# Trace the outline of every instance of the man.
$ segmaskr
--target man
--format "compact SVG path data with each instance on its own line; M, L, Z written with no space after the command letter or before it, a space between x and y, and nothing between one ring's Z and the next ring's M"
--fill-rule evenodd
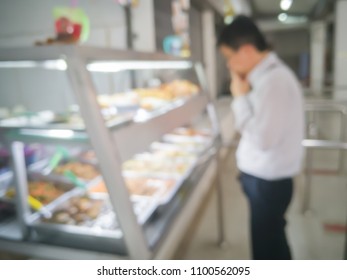
M234 114L236 129L241 133L241 139L236 153L237 163L240 173L240 180L244 191L249 201L250 206L252 251L254 259L292 259L285 233L285 213L291 199L293 190L293 178L300 170L303 153L302 142L304 131L304 114L301 87L292 71L270 49L263 35L251 19L245 16L238 16L221 33L218 43L221 52L226 60L232 79L230 89L234 98L231 106Z

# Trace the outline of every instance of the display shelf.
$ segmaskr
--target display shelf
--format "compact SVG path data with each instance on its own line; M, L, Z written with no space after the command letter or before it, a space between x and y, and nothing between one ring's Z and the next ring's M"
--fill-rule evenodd
M156 258L158 252L163 256L167 242L171 239L172 225L187 215L187 205L192 197L200 197L207 190L198 186L216 156L220 147L220 138L218 122L213 104L209 100L202 68L199 63L158 53L154 54L98 48L73 46L45 46L40 47L0 49L0 70L15 69L38 68L44 71L61 71L66 73L84 125L17 123L0 121L1 137L11 151L12 167L15 177L16 196L15 201L18 213L18 220L12 222L11 227L16 227L21 241L14 243L4 236L0 239L0 248L7 249L13 245L12 251L30 255L30 248L37 246L42 249L34 255L51 258L68 253L62 258L75 258L80 251L82 257L95 257L145 259ZM37 143L49 145L86 148L92 146L98 160L98 166L106 186L110 203L117 217L118 230L90 229L76 226L72 227L54 224L48 225L41 223L39 213L33 216L28 203L27 171L23 153L24 143ZM178 127L195 124L202 117L209 119L212 144L199 154L196 162L183 177L180 184L171 195L169 200L157 207L144 219L139 219L133 209L133 204L122 175L122 163L138 154L147 150L153 142L162 140L163 136ZM100 92L92 78L93 73L103 73L110 76L121 71L136 71L135 80L142 80L142 75L147 76L149 71L165 72L161 69L169 70L167 77L177 77L181 79L188 75L194 78L199 87L199 92L186 96L174 98L164 106L148 111L144 114L134 113L125 118L105 120L97 97ZM130 75L132 85L134 76Z

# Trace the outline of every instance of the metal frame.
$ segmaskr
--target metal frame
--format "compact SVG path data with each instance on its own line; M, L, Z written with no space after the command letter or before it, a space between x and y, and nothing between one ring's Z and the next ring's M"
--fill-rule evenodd
M339 167L338 171L341 172L343 169L343 165L344 153L347 149L346 136L346 128L347 108L347 104L344 102L340 102L329 100L320 100L318 101L312 101L305 106L306 111L314 112L312 113L315 114L322 112L336 112L340 114L340 128L339 141L320 140L314 139L305 139L302 144L307 148L307 166L308 172L306 175L306 183L304 195L303 206L303 213L307 212L309 209L312 176L309 170L312 166L312 155L313 149L336 149L340 150L339 159ZM347 231L345 235L344 258L347 261Z
M340 145L345 141L346 133L347 104L339 103L328 100L320 100L318 101L312 101L306 104L305 105L305 112L313 112L313 119L316 119L316 114L323 112L337 112L340 116L340 125L339 138L340 142L332 141L328 141L316 139L307 139L302 142L305 147L326 148L339 149L339 159L338 172L342 172L344 164L344 148ZM304 213L309 211L309 200L310 200L312 176L310 172L312 168L313 162L313 150L308 150L306 156L306 168L307 170L306 179L303 202L302 211ZM308 138L310 133L308 130ZM314 145L312 146L305 146L307 145ZM313 135L314 137L317 135ZM321 145L323 146L316 146Z
M321 102L317 102L307 103L305 106L305 111L308 112L312 112L313 116L313 119L316 120L316 114L324 112L339 113L340 117L340 125L339 138L340 142L345 140L346 126L347 109L346 105L345 105L338 103L334 103L330 101L319 101ZM339 165L338 170L341 171L343 170L343 154L344 153L340 152L339 157Z
M93 147L98 158L103 160L99 162L103 175L114 210L118 213L123 213L117 215L123 234L128 251L131 258L145 259L150 257L150 253L144 236L141 228L137 221L130 201L128 192L121 175L121 159L116 148L117 142L113 141L105 124L96 100L96 91L90 75L85 67L86 63L85 59L77 53L66 56L68 66L67 70L71 83L79 104L82 116L85 121L86 129Z
M15 184L17 186L21 186L21 188L17 188L16 193L17 191L16 198L16 204L18 213L17 214L17 218L19 221L20 229L20 233L23 238L27 237L29 233L27 225L27 219L30 214L30 210L27 202L28 192L27 180L25 163L24 154L23 156L24 147L23 143L19 142L12 142L10 146L11 147L11 151L13 167Z
M109 48L92 47L82 46L60 45L62 46L51 46L29 47L0 48L0 61L39 61L59 59L64 59L69 55L77 55L88 61L91 60L118 60L116 61L129 60L135 61L144 60L154 60L177 61L190 61L184 59L167 55L163 53L151 53L126 50L116 50Z
M157 117L151 119L143 123L134 123L121 129L116 129L111 132L111 135L117 146L121 160L129 159L131 156L144 150L153 142L159 139L160 136L171 131L175 128L186 124L188 120L192 120L196 116L202 113L202 111L206 108L207 100L205 96L195 96L182 105ZM137 139L141 134L141 141L129 141L129 139Z
M307 139L303 141L303 146L307 148L311 148L330 149L336 149L347 150L347 143L345 142L332 141L322 140L311 140ZM345 234L344 259L347 260L347 231Z
M222 164L222 161L220 157L220 153L222 146L223 140L220 133L221 129L220 128L220 123L218 119L217 113L214 105L211 96L208 96L209 102L207 108L213 126L214 134L218 138L219 142L218 148L216 152L217 170L216 182L217 200L217 211L218 233L218 245L221 247L225 246L226 242L225 234L224 215L223 188L220 178L221 176L220 172ZM203 67L200 62L195 65L196 72L200 83L205 93L207 93L209 88L206 77L205 79L204 71Z
M100 112L96 99L96 92L90 74L86 68L86 64L92 60L105 60L119 61L130 60L134 61L147 60L183 61L184 60L162 54L153 54L130 51L119 51L108 49L71 46L44 46L44 47L0 49L0 61L11 61L32 60L42 61L52 59L64 59L67 64L67 73L81 111L82 116L85 121L86 131L92 145L100 161L100 166L110 196L111 202L116 212L121 214L117 215L123 232L125 242L130 258L135 259L147 259L155 257L153 249L150 249L141 226L137 222L128 193L121 175L121 161L146 148L148 144L163 134L178 126L190 122L194 116L201 115L206 106L208 114L213 126L215 137L219 136L219 129L215 109L208 98L206 82L201 65L196 64L195 69L198 78L203 88L203 95L193 98L180 107L151 119L146 123L137 123L131 122L123 127L112 129L107 128ZM18 205L26 205L27 190L26 185L26 174L22 172L24 168L23 155L20 156L22 145L13 141L20 135L12 134L9 138L12 148L14 163L14 168L19 187L18 192ZM137 141L132 146L127 143L130 137L138 136L139 131L145 133L150 126L157 129L143 141ZM28 210L21 206L18 213L21 218L22 232L23 236L27 235L26 220ZM26 136L25 141L31 141L35 140L49 142L54 141L61 142L66 140L31 136ZM86 143L86 139L82 131L79 139L74 141Z

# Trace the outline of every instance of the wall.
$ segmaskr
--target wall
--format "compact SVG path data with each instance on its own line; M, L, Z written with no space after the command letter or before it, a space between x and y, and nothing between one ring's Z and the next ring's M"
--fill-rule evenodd
M346 77L347 69L347 45L346 26L347 20L346 16L347 10L347 1L337 1L336 9L335 26L335 49L334 56L335 54L334 63L334 86L338 88L334 93L335 97L338 99L342 99L347 100L347 81Z
M138 7L134 8L132 12L133 29L134 37L134 49L139 51L154 52L156 51L155 36L156 38L156 30L154 14L154 0L141 0Z
M204 47L202 43L202 12L192 5L191 7L189 17L190 15L190 33L191 43L192 59L203 62L203 49Z
M290 30L271 32L266 32L266 36L268 40L275 50L279 56L281 58L291 67L294 72L298 75L299 71L300 55L303 53L308 53L310 50L310 40L309 33L307 29L300 29L296 30Z
M311 35L311 57L314 59L311 59L311 77L310 86L316 94L321 94L324 85L326 68L325 62L326 56L326 48L327 42L326 44L327 34L327 25L324 21L312 22L310 29Z

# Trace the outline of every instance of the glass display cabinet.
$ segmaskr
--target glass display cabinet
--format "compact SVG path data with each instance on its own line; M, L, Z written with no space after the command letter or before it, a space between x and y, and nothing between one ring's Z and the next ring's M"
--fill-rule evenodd
M200 63L159 54L73 46L44 46L38 47L0 49L0 165L0 248L27 255L48 258L125 258L138 259L167 258L173 249L192 218L192 214L209 188L206 176L212 177L211 164L215 159L220 147L220 134L215 109L208 95L203 69Z

